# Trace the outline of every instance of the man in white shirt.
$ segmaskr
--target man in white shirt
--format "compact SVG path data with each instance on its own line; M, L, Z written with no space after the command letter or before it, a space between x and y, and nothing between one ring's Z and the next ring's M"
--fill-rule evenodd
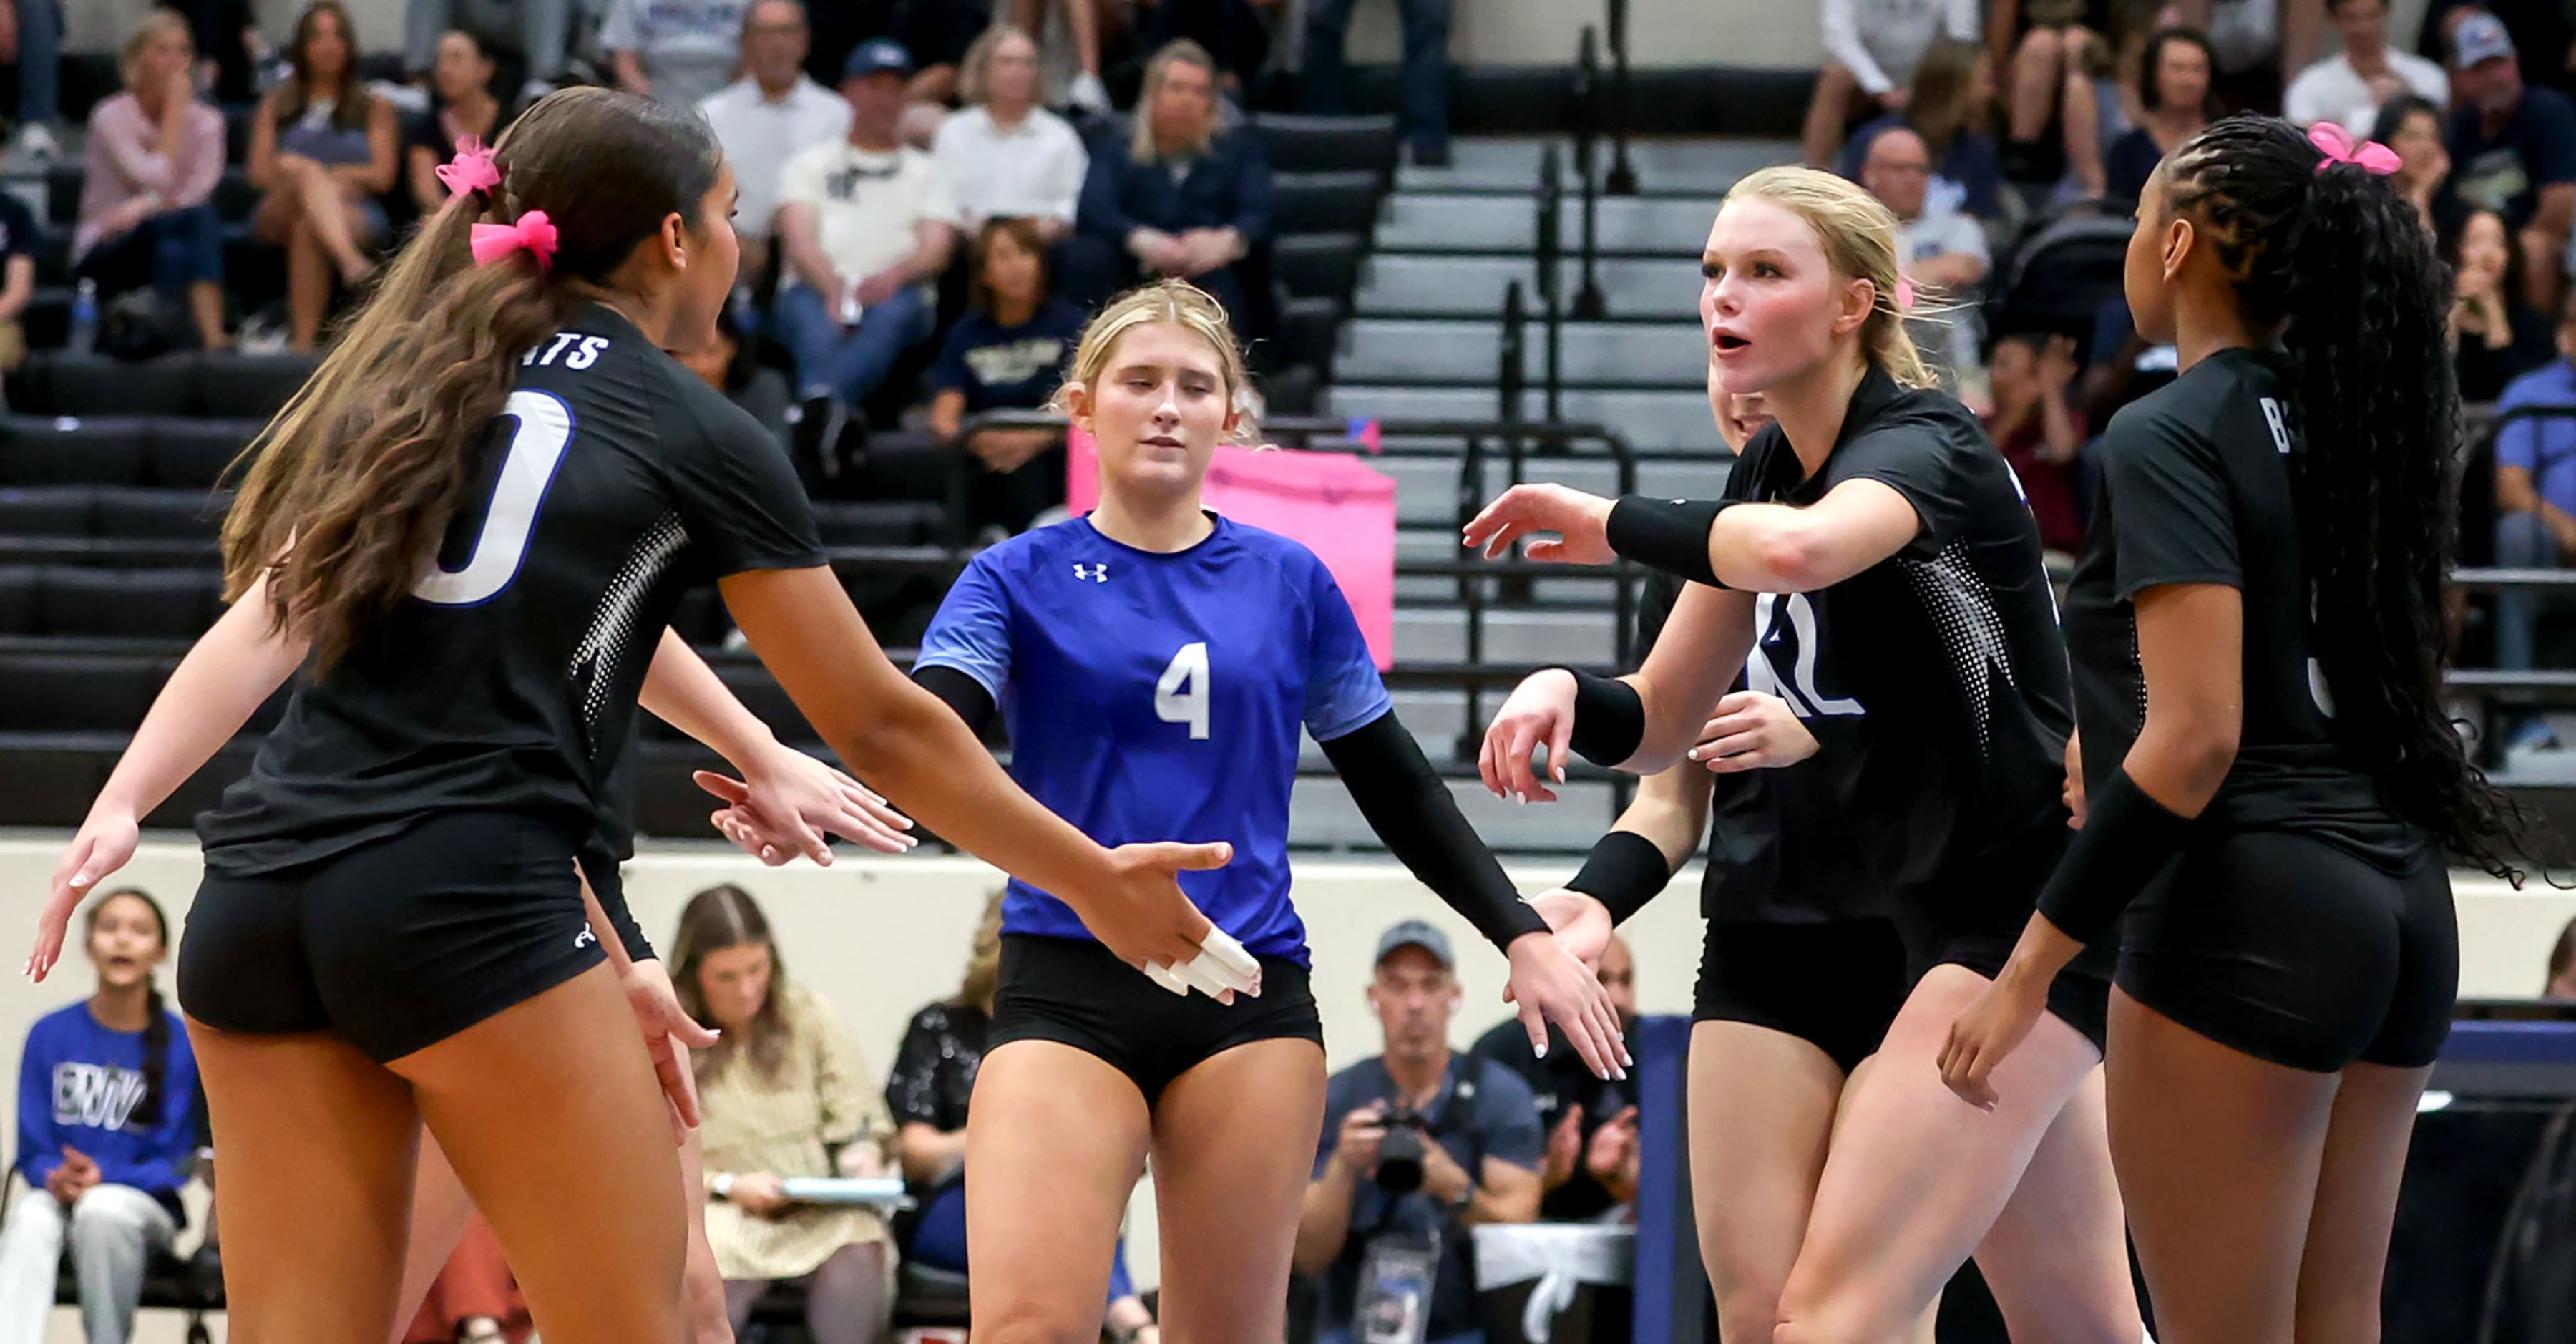
M849 103L803 74L810 38L806 12L799 0L756 0L745 12L741 43L747 76L700 103L733 169L740 196L735 226L742 244L742 273L747 279L766 269L785 166L796 154L847 134L851 118Z
M1924 315L1908 319L1910 332L1952 393L1977 392L1982 376L1974 312L1978 287L1990 270L1990 254L1981 224L1964 214L1929 208L1930 157L1923 139L1909 128L1897 127L1881 132L1871 143L1862 171L1862 185L1889 207L1901 226L1898 260L1902 277L1917 290L1913 303Z
M936 317L929 287L949 261L959 220L944 175L929 156L902 144L898 133L913 63L901 45L882 39L863 43L848 57L840 90L852 113L848 135L794 155L784 170L776 234L786 263L775 313L777 332L795 356L806 408L805 431L831 445L839 412L858 405L883 382L904 352L930 338Z
M2450 85L2448 73L2436 62L2389 47L2386 0L2328 0L2330 18L2341 33L2344 50L2309 67L2289 86L2284 98L2284 117L2301 127L2332 121L2360 138L2369 136L2379 106L2398 94L2411 92L2446 108Z
M968 105L946 117L931 146L971 234L993 217L1031 218L1049 243L1071 231L1089 159L1081 138L1066 121L1041 106L1039 48L1023 30L999 23L978 39L961 62L961 86Z
M694 106L730 82L741 57L740 40L747 0L613 0L599 34L599 46L610 55L618 88L683 107Z

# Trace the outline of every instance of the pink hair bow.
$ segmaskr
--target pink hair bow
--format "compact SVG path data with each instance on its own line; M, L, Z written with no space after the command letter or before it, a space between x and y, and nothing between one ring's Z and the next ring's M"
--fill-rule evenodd
M2349 132L2333 122L2320 122L2309 131L2309 140L2323 155L2315 170L2322 173L2335 164L2353 164L2375 175L2387 176L2397 171L2402 161L2394 151L2375 141L2356 144Z
M1910 280L1900 277L1897 284L1894 299L1897 309L1901 312L1910 312L1915 304L1915 290Z
M458 142L455 155L449 162L434 169L437 176L454 197L476 191L486 191L501 184L502 176L494 161L495 151L481 142L479 137L467 136Z
M525 212L514 224L477 223L472 226L470 238L471 255L477 264L487 264L523 249L534 256L541 270L549 268L558 243L558 231L542 209Z

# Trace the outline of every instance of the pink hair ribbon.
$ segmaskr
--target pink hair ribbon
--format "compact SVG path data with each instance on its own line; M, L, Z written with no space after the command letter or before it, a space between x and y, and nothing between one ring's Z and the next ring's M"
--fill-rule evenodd
M523 249L533 255L541 270L549 268L558 244L558 231L542 209L525 212L514 224L474 223L470 236L471 255L477 264L488 264Z
M494 160L495 151L482 143L479 137L468 136L458 141L455 155L449 162L435 169L436 176L449 190L452 197L476 191L486 191L501 184L502 176Z
M2375 175L2386 176L2397 171L2402 161L2394 151L2375 141L2356 144L2349 132L2333 122L2320 122L2310 129L2308 139L2323 155L2315 170L2322 173L2335 164L2351 164Z
M1901 312L1910 312L1915 304L1915 290L1910 280L1900 277L1897 284L1894 299L1896 308Z

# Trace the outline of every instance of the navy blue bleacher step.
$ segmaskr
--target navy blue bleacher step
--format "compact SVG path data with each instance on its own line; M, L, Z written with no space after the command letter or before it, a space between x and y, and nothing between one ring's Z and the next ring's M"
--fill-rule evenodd
M1297 174L1279 173L1275 182L1274 231L1279 234L1322 233L1368 233L1375 227L1386 182L1381 175L1365 171Z
M142 487L197 492L200 503L265 422L245 419L193 419L172 415L0 415L0 487L64 486Z
M1397 119L1391 115L1340 117L1258 113L1251 122L1276 173L1373 172L1385 177L1396 167L1399 140Z
M1347 303L1356 285L1367 240L1360 233L1286 234L1273 241L1272 260L1275 275L1291 296L1298 298L1325 298Z
M230 352L184 352L138 362L60 351L36 352L5 384L10 411L48 416L147 415L266 420L311 376L319 358L308 354L247 355Z

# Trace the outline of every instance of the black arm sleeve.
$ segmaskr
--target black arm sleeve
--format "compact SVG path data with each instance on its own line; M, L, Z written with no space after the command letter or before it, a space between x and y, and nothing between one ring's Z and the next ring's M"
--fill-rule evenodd
M1544 920L1522 900L1494 857L1459 812L1454 797L1392 710L1350 733L1322 743L1322 747L1375 833L1410 871L1500 950L1524 934L1548 932Z
M950 707L967 727L980 739L985 733L997 708L992 695L970 675L947 665L915 669L913 680Z
M2137 894L2171 862L2187 840L2193 822L2171 811L2138 786L2124 769L2114 771L2100 788L2088 792L2086 818L2036 902L2038 910L2059 929L2080 942L2091 944L2112 930Z

